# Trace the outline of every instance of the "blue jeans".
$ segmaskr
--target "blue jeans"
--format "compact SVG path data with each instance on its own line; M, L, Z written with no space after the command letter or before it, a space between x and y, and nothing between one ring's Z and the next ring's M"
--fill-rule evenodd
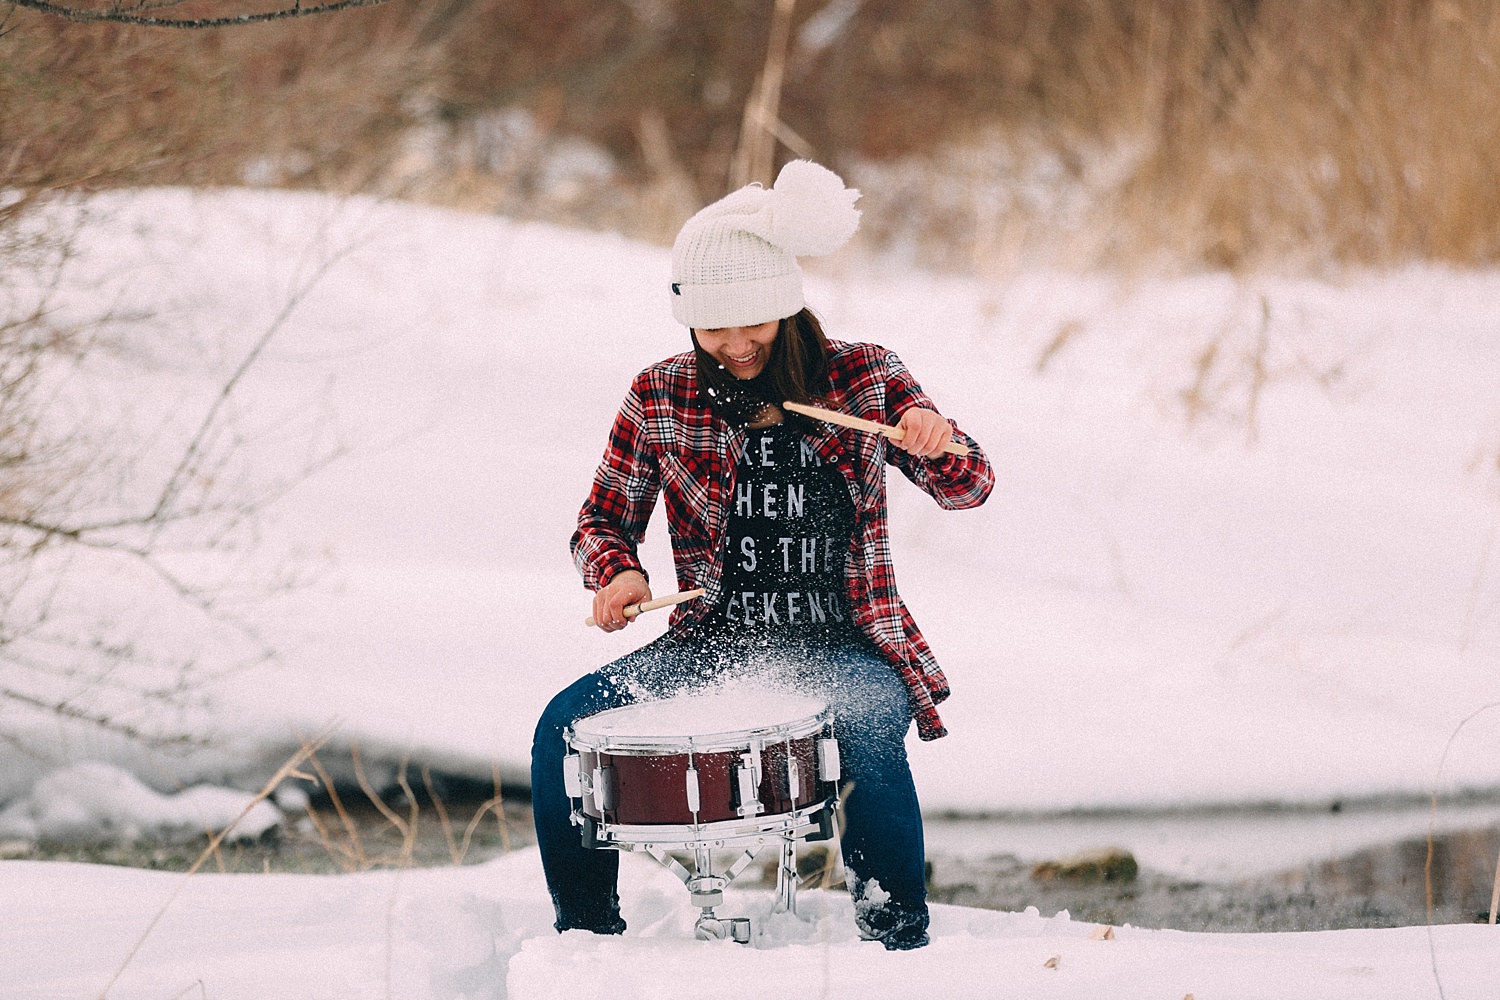
M903 743L912 718L906 688L884 656L856 632L837 643L781 640L768 645L663 637L573 683L554 698L542 714L534 736L532 763L533 812L544 870L556 911L558 931L580 928L608 934L624 931L616 892L618 853L583 848L579 829L569 822L570 804L562 785L563 729L579 718L647 698L687 692L730 677L763 676L768 682L820 698L832 707L844 782L853 784L845 799L841 844L859 924L876 937L898 928L927 925L923 832L919 806Z

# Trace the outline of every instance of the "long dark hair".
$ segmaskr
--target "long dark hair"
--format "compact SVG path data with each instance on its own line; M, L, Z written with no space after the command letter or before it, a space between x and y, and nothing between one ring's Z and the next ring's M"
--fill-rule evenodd
M696 332L693 336L700 392L705 394L711 406L733 426L742 427L754 422L769 404L779 405L784 401L815 403L828 391L829 349L828 341L815 314L805 307L796 314L782 319L765 367L754 379L737 379L697 343ZM798 414L786 412L785 419L800 432L812 430L814 422Z

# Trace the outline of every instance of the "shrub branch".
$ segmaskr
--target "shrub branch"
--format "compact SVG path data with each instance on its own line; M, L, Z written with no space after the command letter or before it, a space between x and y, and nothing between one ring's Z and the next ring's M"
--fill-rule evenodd
M381 5L388 0L345 0L305 7L299 2L290 7L269 11L214 18L166 18L138 13L144 9L154 9L172 4L144 5L131 8L116 3L105 9L91 9L51 3L46 0L10 0L11 11L18 7L80 23L116 23L148 27L184 29L205 29L263 23Z

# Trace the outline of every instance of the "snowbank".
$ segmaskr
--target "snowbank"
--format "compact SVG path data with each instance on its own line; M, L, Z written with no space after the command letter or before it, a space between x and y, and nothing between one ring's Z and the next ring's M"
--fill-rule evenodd
M643 857L622 858L622 902L629 929L621 939L554 933L536 852L528 850L474 868L377 872L345 876L173 875L94 866L0 862L0 923L7 928L0 975L12 1000L61 1000L106 993L113 1000L205 995L222 1000L308 1000L336 996L390 996L410 1000L551 1000L558 997L609 1000L704 996L734 1000L775 1000L802 995L855 1000L921 992L940 997L1179 998L1187 995L1218 1000L1358 1000L1435 995L1437 978L1450 999L1490 997L1500 973L1496 928L1478 925L1282 934L1200 934L1120 928L1106 941L1099 926L1053 917L935 906L932 945L916 952L892 953L856 937L849 898L843 892L805 892L799 917L767 921L771 890L731 891L724 913L756 917L766 931L750 946L692 940L693 910L677 880Z
M174 841L218 832L233 825L230 840L253 840L283 822L282 812L274 805L245 792L201 784L173 794L160 794L117 766L101 762L85 762L44 776L28 793L11 802L0 814L0 838L60 841L117 842L129 843L144 839Z
M1315 802L1370 794L1500 786L1500 710L1477 718L1448 746L1461 719L1500 696L1500 409L1500 274L1416 269L1331 283L1215 276L1133 281L1024 272L994 284L879 270L847 258L809 280L809 296L835 338L876 340L897 350L941 406L986 447L999 472L995 496L979 511L943 513L897 477L892 482L893 543L902 592L945 668L955 694L941 709L952 736L910 749L925 808L969 811L1267 801ZM71 292L73 306L149 307L235 358L323 261L330 262L238 390L237 405L251 414L310 406L330 416L351 455L290 495L264 536L287 549L331 553L338 569L321 584L277 604L261 626L283 657L221 687L211 721L245 761L335 721L340 739L522 777L534 720L556 689L661 632L665 614L610 636L580 627L588 606L565 547L621 395L636 370L687 345L666 307L667 252L617 238L420 207L278 192L152 191L96 198ZM665 525L654 523L643 552L658 592L673 589ZM223 757L182 764L183 774L225 768Z
M848 261L808 285L834 337L880 341L898 350L942 407L988 448L1001 482L986 508L946 515L899 482L892 484L893 540L903 593L947 669L955 694L943 709L952 737L910 748L925 806L963 811L1340 798L1367 793L1500 785L1500 711L1472 714L1500 697L1500 410L1500 275L1420 271L1352 277L1346 285L1215 276L1138 283L1024 272L999 285L877 272ZM60 294L71 311L144 309L234 360L296 294L299 303L234 399L245 414L325 413L352 454L290 496L263 533L278 549L333 553L337 574L272 606L259 623L283 655L222 685L207 717L223 740L219 751L172 763L180 777L276 764L280 747L327 726L366 749L524 774L533 722L554 690L661 631L660 617L611 636L579 627L588 607L565 546L617 404L633 372L686 346L665 308L666 252L619 239L417 207L281 193L153 191L96 198L75 271ZM373 996L430 998L883 995L1225 998L1490 997L1500 974L1495 928L1459 926L1268 935L1204 935L1119 928L1112 941L1067 918L935 908L933 946L902 955L856 940L846 896L805 894L805 923L765 922L769 893L733 892L727 910L764 918L756 947L693 942L684 889L647 860L623 859L624 939L556 934L533 850L473 868L316 876L175 875L75 865L0 862L0 980L17 1000ZM158 796L109 768L64 771L5 809L12 830L162 824L199 830L243 808L242 792ZM8 713L0 722L55 761L126 760L128 747ZM79 600L146 601L80 562ZM216 383L185 349L171 372L181 401ZM659 591L671 589L666 531L657 523L643 552ZM149 605L119 620L149 622L153 640L178 627L170 606ZM7 795L46 767L0 759ZM119 391L149 415L158 383ZM273 439L288 462L307 453Z

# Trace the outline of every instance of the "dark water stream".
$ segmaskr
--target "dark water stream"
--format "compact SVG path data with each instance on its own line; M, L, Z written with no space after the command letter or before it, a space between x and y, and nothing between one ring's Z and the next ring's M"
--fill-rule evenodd
M1345 803L1323 808L1259 808L968 817L933 816L926 823L932 901L1012 911L1035 907L1046 917L1066 909L1075 920L1199 931L1282 931L1486 921L1500 848L1500 794L1431 806L1418 800ZM338 811L326 800L314 802L312 814L293 817L280 833L253 844L225 845L206 871L325 873L404 865L427 866L477 863L534 842L528 801L507 799L499 816L492 805L471 823L482 802L456 794L439 809L432 801L389 805L385 813L351 794ZM184 870L198 858L203 842L176 844L0 844L5 856ZM1070 877L1061 863L1110 847L1131 864ZM820 865L807 857L809 871Z
M1308 930L1421 924L1429 920L1428 891L1430 878L1433 923L1487 921L1500 846L1500 801L1441 803L1435 816L1428 805L1410 801L1345 804L1332 808L1218 810L1003 818L935 818L927 824L934 901L1015 911L1033 905L1045 916L1066 909L1074 918L1105 923L1202 931ZM1085 869L1078 877L1061 876L1047 864L1105 850L1119 848L1136 861L1134 874Z

